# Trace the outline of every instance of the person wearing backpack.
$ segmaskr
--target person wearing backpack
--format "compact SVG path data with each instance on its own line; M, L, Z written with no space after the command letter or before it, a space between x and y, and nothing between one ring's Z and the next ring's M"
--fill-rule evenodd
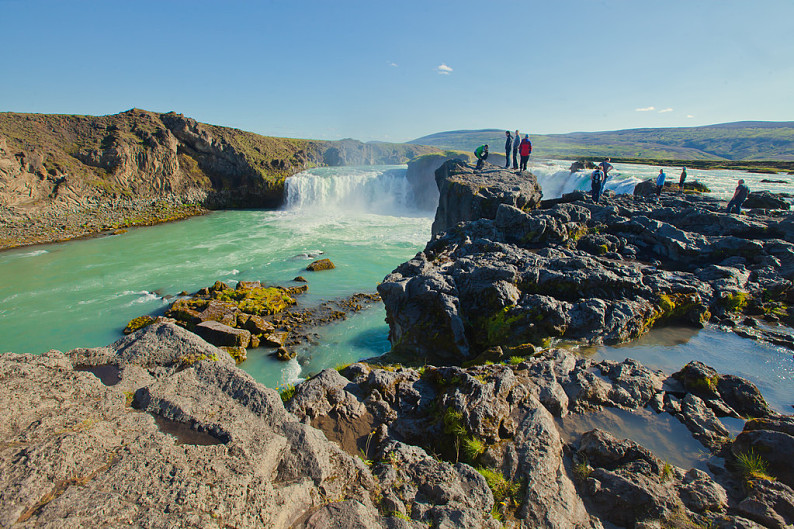
M598 204L600 197L604 180L603 173L600 168L596 168L593 172L591 176L591 195L594 202Z
M520 171L524 171L527 170L527 163L532 150L532 146L528 135L525 135L524 139L521 142L519 147L521 158L520 167Z

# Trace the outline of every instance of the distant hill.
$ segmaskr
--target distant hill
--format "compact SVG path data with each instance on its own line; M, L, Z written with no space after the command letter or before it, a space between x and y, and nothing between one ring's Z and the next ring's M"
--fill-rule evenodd
M540 157L570 159L610 156L629 159L720 160L746 161L759 160L794 161L794 122L745 121L697 127L631 129L600 132L578 132L548 135L530 134L533 145L533 153ZM455 149L469 151L484 143L488 143L493 151L500 152L504 144L504 129L483 129L441 132L413 140L407 143L435 146L444 149Z

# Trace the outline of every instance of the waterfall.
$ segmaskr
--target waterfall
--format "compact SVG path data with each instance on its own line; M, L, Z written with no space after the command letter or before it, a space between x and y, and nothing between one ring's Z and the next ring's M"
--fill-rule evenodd
M567 193L578 190L590 192L591 186L591 178L592 170L586 170L571 173L568 168L559 163L535 163L530 166L531 172L535 175L542 190L544 199L558 198ZM609 177L606 183L606 189L611 190L619 194L632 193L636 184L642 180L622 174L616 170L609 172Z
M396 216L415 215L415 207L410 185L406 178L406 169L402 167L337 167L333 168L318 168L305 171L287 179L286 186L286 210L319 210L346 213L370 213Z

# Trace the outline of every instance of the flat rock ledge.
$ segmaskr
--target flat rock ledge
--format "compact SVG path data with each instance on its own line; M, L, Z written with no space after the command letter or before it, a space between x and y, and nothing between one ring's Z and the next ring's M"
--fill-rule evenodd
M784 527L792 522L792 477L783 464L769 465L768 474L744 476L731 470L736 456L750 452L790 461L794 444L794 419L771 412L752 383L714 372L702 364L690 364L672 378L632 362L594 362L557 349L512 365L412 369L354 364L340 371L327 370L298 386L287 401L240 370L229 354L176 325L158 322L105 347L35 355L0 354L0 527L266 527L349 528L500 527L504 524L529 528L604 527L602 520L628 527L758 527ZM677 417L715 456L712 472L671 467L639 445L596 429L566 443L558 430L556 419L572 413L587 413L606 407L634 410L646 408ZM754 416L735 440L730 439L716 416Z

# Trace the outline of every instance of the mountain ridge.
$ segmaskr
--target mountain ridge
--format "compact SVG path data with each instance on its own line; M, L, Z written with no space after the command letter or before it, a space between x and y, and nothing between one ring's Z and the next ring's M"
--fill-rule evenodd
M794 161L794 121L741 121L694 127L643 128L590 132L579 131L562 134L530 134L533 144L533 152L542 157L572 159L609 156L631 159L655 160L662 159L691 160L776 161ZM490 143L500 147L504 139L504 129L480 129L437 132L405 143L427 145L445 149L472 150L482 143Z

